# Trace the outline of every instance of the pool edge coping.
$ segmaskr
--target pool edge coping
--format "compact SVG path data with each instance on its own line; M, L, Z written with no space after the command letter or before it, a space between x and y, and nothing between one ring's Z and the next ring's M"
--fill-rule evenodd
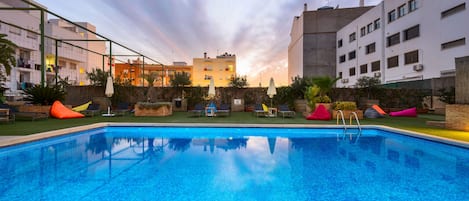
M103 128L109 126L143 126L147 127L162 126L170 127L171 126L200 127L241 127L260 128L264 127L277 128L343 128L343 125L338 125L294 124L231 124L209 123L129 123L107 122L100 123L96 123L88 125L74 127L38 133L30 135L14 137L2 140L0 140L0 148L7 147L40 140L60 136L92 129ZM469 148L469 142L446 138L422 133L418 132L395 128L387 126L377 125L363 125L362 128L372 129L376 129L393 132L408 136L434 141L461 147ZM351 126L346 126L349 128L356 128L356 124Z

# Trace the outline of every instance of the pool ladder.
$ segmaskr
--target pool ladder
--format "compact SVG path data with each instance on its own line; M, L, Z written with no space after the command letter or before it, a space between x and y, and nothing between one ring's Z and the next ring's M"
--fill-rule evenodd
M349 117L350 121L350 125L352 125L353 119L354 117L357 124L357 126L358 132L356 136L355 143L357 142L360 136L361 136L362 130L358 116L356 112L352 112ZM338 110L336 117L337 121L337 125L339 125L339 116L342 121L343 125L343 135L342 137L344 140L347 134L347 126L345 122L344 114L342 110ZM350 140L353 140L353 136L351 132L348 132Z

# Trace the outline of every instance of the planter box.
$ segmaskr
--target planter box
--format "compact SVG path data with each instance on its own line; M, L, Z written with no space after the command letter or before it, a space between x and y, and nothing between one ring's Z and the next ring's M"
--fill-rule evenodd
M18 107L18 111L21 112L29 112L46 113L48 115L49 115L51 106L47 105L48 106L38 105L21 105Z
M172 115L172 103L170 102L160 102L156 103L137 103L135 106L135 116L168 116Z
M344 113L344 117L346 121L349 121L350 117L350 115L353 113L351 112L356 112L357 114L357 116L359 120L363 119L363 111L361 110L344 110L343 113ZM332 118L335 119L336 119L338 113L337 110L333 110L332 113ZM354 118L353 116L353 120L355 120Z

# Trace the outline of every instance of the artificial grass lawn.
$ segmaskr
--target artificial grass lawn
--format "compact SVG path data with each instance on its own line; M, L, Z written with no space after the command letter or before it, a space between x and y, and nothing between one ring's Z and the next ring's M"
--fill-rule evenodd
M135 117L132 115L121 117L102 117L100 116L77 119L70 119L62 120L50 118L46 120L30 121L18 121L8 124L0 124L0 136L27 135L41 132L54 130L102 122L127 122L150 123L223 123L246 124L323 124L336 125L336 120L324 121L313 121L307 120L298 113L296 118L272 118L256 117L248 112L233 112L229 117L189 117L187 112L174 112L172 116L164 117ZM469 142L469 132L457 131L440 128L426 125L426 121L433 120L444 120L444 116L438 115L421 115L417 118L397 117L389 117L377 119L365 119L360 121L362 125L383 125L442 137L465 141Z

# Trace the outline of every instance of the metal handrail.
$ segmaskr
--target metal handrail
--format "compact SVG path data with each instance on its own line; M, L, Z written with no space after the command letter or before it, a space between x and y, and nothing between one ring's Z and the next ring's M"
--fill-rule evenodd
M345 121L344 115L342 110L338 110L337 113L336 117L337 121L336 124L339 125L339 114L340 116L344 127L343 133L343 137L345 137L347 128Z
M356 112L352 112L350 115L350 125L352 125L352 121L354 116L357 123L357 125L359 132L355 141L355 143L356 143L361 135L362 131L361 125ZM352 137L351 135L350 133L350 137Z

